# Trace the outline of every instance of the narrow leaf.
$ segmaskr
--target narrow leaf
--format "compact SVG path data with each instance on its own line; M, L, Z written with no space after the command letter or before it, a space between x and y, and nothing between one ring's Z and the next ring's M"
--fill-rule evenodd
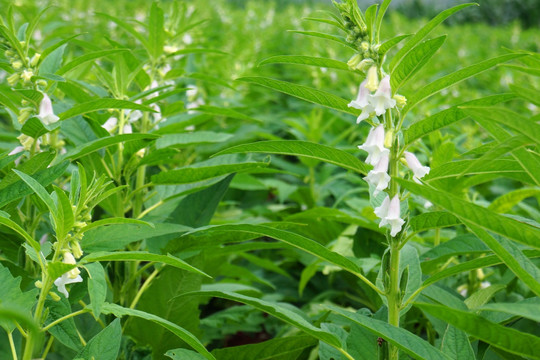
M320 144L302 141L264 141L248 144L244 144L235 146L222 151L213 156L226 154L241 153L264 153L286 155L305 157L327 162L361 174L367 174L369 170L369 166L354 156L344 151Z
M309 56L287 55L278 55L263 60L257 65L260 66L270 64L282 63L289 64L297 64L313 66L328 68L333 68L341 70L349 70L348 65L344 62L332 59L326 58Z

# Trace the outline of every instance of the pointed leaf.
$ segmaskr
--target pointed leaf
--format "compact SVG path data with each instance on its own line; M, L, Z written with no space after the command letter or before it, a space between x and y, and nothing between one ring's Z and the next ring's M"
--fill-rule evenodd
M332 59L326 58L309 56L289 55L278 55L263 60L257 65L260 66L270 64L282 63L289 64L299 64L304 65L338 69L341 70L349 70L348 65L344 62Z
M464 311L450 308L445 306L422 303L415 303L416 306L434 316L464 331L468 334L504 351L534 359L540 359L540 354L537 352L540 347L540 338L533 335L493 323L480 316Z
M87 270L89 276L88 279L88 293L90 297L91 302L89 305L92 311L95 318L99 318L103 304L105 303L107 292L107 283L104 269L98 261L94 263L87 264L83 267ZM80 262L82 265L83 261Z
M288 82L264 77L243 77L236 80L260 85L310 102L324 106L347 113L355 115L359 115L360 111L347 106L349 102L343 98L327 92L309 87Z
M122 337L122 331L121 324L119 319L116 319L104 329L97 334L87 343L85 347L78 352L73 359L88 359L111 360L116 360L120 349Z
M368 330L387 341L412 357L416 359L427 360L450 360L451 358L434 347L426 341L404 329L395 327L383 321L348 311L336 306L328 305L326 307L349 320Z
M238 145L222 151L214 155L215 156L226 154L239 153L263 153L287 155L305 157L327 162L359 173L364 175L368 173L370 167L354 156L344 151L320 144L302 141L281 141L262 141L254 143Z
M122 307L116 304L105 303L101 311L106 314L113 314L118 317L127 316L137 317L151 321L158 324L166 329L170 331L184 341L195 350L202 355L204 355L206 359L212 360L216 360L215 358L194 335L187 331L183 328L167 320L146 312L134 309L130 309Z

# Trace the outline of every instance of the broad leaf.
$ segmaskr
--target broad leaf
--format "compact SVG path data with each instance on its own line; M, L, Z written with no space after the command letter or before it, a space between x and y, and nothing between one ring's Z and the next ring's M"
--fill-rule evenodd
M84 348L80 350L74 358L107 360L116 360L119 352L122 338L122 333L121 324L119 319L116 319L104 329L97 334L88 342Z

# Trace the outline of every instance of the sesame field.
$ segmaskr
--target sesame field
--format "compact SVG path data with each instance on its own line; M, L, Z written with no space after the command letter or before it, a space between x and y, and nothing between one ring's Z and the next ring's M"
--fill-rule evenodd
M540 359L540 0L485 0L480 2L404 0L117 0L0 0L0 360L497 360Z

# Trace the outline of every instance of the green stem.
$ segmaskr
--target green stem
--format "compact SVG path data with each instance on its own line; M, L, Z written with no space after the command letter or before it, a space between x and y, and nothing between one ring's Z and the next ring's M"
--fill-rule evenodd
M39 325L41 327L43 313L45 301L53 283L53 282L46 273L43 276L43 286L40 293L36 307L34 315L34 319ZM25 345L24 354L22 360L31 360L33 357L36 339L40 334L36 334L30 331L27 334L26 344Z
M389 290L387 294L388 312L388 323L396 327L399 327L400 321L400 314L401 300L399 284L399 265L400 261L399 246L395 242L391 245L390 252L390 263L389 274L390 278L389 285ZM389 344L389 360L398 360L398 348Z
M56 320L52 322L42 329L44 331L46 331L58 324L68 319L91 311L92 310L86 309L81 309L81 310L71 313Z
M8 332L8 338L11 351L13 359L14 360L18 360L18 357L15 346L12 334L12 332Z

